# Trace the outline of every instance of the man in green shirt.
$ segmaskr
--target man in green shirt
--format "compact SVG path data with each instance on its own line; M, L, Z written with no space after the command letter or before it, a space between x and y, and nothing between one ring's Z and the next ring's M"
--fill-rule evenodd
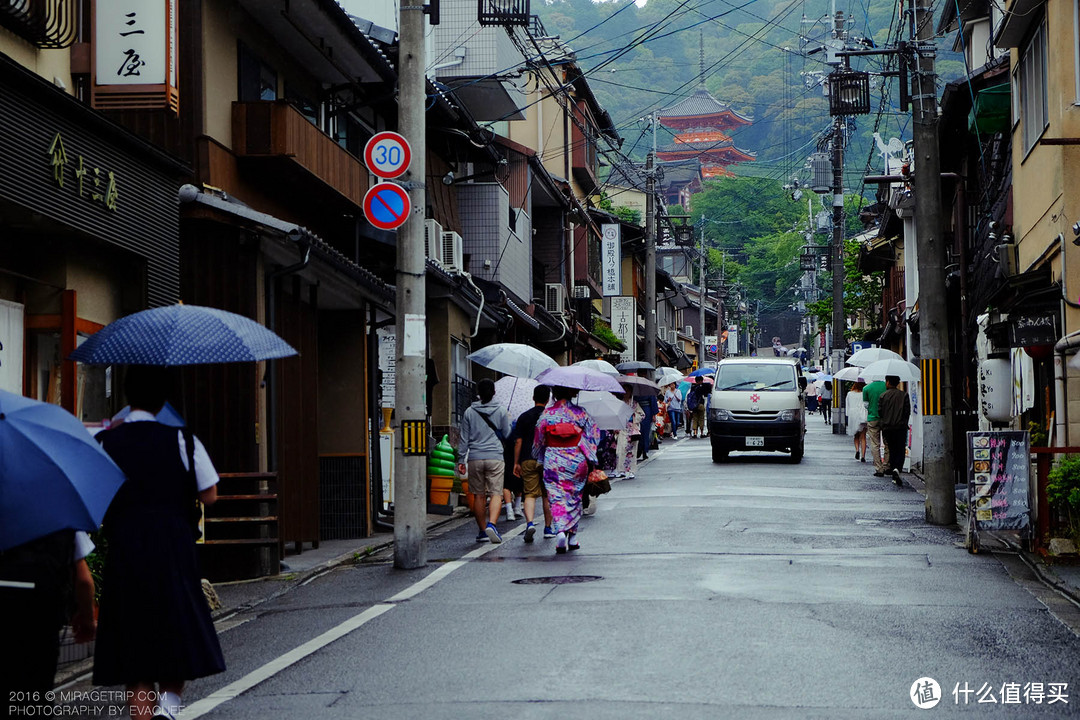
M887 387L884 381L879 380L867 384L863 390L863 399L867 407L867 433L870 441L871 451L875 469L873 475L877 477L883 477L885 468L889 462L888 448L886 446L884 459L882 459L881 452L882 445L881 436L881 423L879 413L879 398L886 391Z

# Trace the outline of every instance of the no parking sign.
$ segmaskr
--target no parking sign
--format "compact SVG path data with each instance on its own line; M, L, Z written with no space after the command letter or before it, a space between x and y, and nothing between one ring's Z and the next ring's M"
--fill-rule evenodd
M406 221L411 210L411 202L407 191L394 183L380 183L373 186L365 195L363 202L363 208L366 219L377 228L385 230L390 230L401 226Z

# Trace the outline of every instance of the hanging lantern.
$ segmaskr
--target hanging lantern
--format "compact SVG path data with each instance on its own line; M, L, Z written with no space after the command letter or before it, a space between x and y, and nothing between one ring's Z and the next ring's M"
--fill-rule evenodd
M844 69L833 72L828 76L830 115L839 116L866 114L870 112L870 100L869 73Z

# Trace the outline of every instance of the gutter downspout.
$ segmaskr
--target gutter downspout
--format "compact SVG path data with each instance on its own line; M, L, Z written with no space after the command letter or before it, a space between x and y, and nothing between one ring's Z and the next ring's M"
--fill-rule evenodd
M1065 358L1068 351L1080 349L1080 329L1060 338L1054 347L1055 411L1054 447L1066 447L1065 435L1067 430L1065 416Z
M309 265L312 247L309 231L300 226L288 232L288 238L299 245L302 250L302 259L297 263L266 274L266 287L268 310L268 327L276 333L276 314L275 287L276 281L282 277L299 272ZM276 360L268 360L267 365L267 381L269 385L267 435L267 458L268 470L272 472L277 470L276 443L276 413L278 385L274 376Z
M1065 358L1068 351L1080 349L1080 329L1064 336L1055 344L1054 351L1055 411L1055 423L1054 444L1057 448L1067 446L1066 437L1067 430L1065 392ZM1071 301L1068 296L1067 287L1066 259L1067 255L1064 234L1060 232L1058 236L1061 244L1061 279L1062 301L1069 307L1080 308L1080 304ZM1064 311L1062 317L1064 321Z

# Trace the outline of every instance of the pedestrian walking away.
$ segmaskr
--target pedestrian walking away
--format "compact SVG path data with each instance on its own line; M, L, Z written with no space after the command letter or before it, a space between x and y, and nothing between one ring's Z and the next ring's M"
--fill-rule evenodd
M543 467L543 480L547 489L552 511L552 526L556 533L556 553L561 554L579 549L578 527L582 514L582 495L587 476L597 466L596 448L599 437L598 429L584 409L569 402L579 391L557 385L552 391L556 402L541 413L535 430L533 456Z
M806 386L805 393L806 408L808 413L815 413L818 408L818 386L816 381L809 381Z
M534 517L536 500L540 497L545 521L544 538L553 538L551 511L542 478L543 467L533 458L533 446L536 424L550 397L550 387L543 385L537 385L533 392L534 407L521 414L517 420L511 435L513 446L513 474L521 479L524 493L523 512L527 524L524 536L524 542L529 543L533 542L535 531Z
M886 390L886 384L882 381L875 381L866 385L862 392L867 411L867 434L870 444L870 451L874 464L874 477L884 477L886 464L889 460L888 447L883 448L885 455L882 459L882 449L881 426L878 407L880 397Z
M887 448L888 462L886 471L896 485L901 486L902 482L900 474L903 469L906 452L906 444L911 408L910 399L907 393L899 388L900 381L898 376L887 376L885 380L887 389L879 398L879 413L882 436Z
M621 474L627 479L634 479L636 475L638 442L640 438L640 428L645 413L628 390L625 396L625 400L632 408L632 412L627 422L627 426L621 435L617 449L617 454L622 460Z
M818 397L822 415L826 424L831 423L832 403L833 399L832 384L830 380L822 380L818 392Z
M93 674L94 685L125 685L130 695L131 717L149 717L153 711L170 718L179 713L184 682L225 671L225 663L203 591L195 543L197 535L196 498L206 506L216 502L218 475L201 442L188 431L159 423L155 418L166 402L167 369L159 367L132 366L127 369L125 387L132 410L122 424L98 434L103 447L128 477L112 501L103 524L107 548Z
M867 432L866 407L862 395L862 390L865 385L861 382L856 382L848 392L845 399L845 408L848 424L853 430L853 440L855 448L855 459L866 462L867 449L866 436Z
M682 396L673 382L665 392L664 397L671 426L672 439L678 439L678 429L682 426L682 419L683 403Z
M705 437L705 422L706 402L708 390L712 386L705 383L703 376L697 376L687 395L686 402L686 408L691 414L691 437Z
M642 395L634 398L644 412L644 416L639 427L640 435L637 456L639 460L648 460L648 452L652 447L652 441L654 430L654 420L658 410L658 401L656 395Z
M504 440L509 437L511 429L506 411L500 404L492 401L496 387L491 379L483 379L478 382L476 388L479 400L472 403L463 414L460 426L460 438L458 450L459 474L468 476L469 490L473 495L473 514L479 529L476 542L490 541L498 544L503 539L496 528L502 504L505 465L504 456Z

